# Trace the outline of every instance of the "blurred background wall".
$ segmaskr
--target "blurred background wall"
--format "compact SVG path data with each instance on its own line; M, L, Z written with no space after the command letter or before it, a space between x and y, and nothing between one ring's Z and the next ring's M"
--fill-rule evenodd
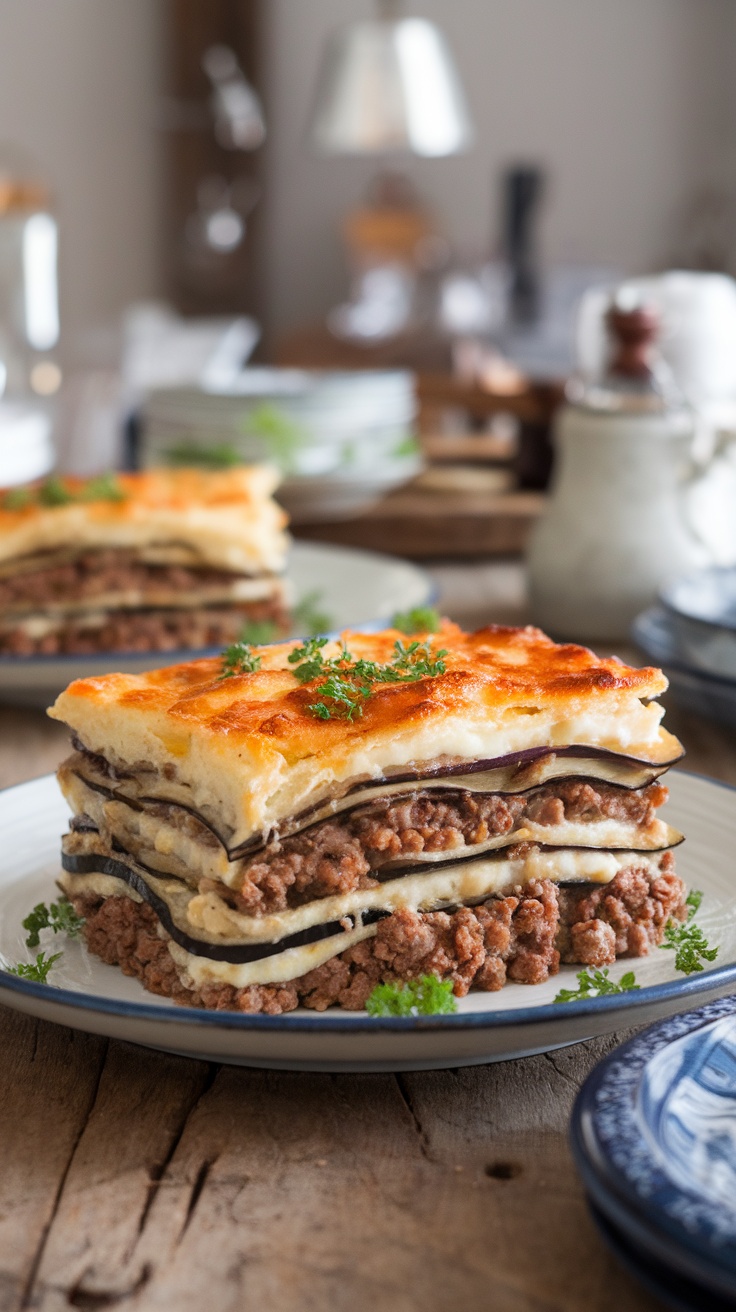
M736 46L736 7L731 0L452 0L423 0L406 8L438 21L453 46L479 132L474 150L463 157L409 163L407 170L437 210L456 244L480 256L496 237L498 170L512 159L544 164L552 180L541 224L543 262L591 262L634 270L657 267L675 255L689 204L734 158L733 50ZM344 276L340 250L332 238L336 214L348 208L377 168L374 161L321 159L304 151L304 134L319 58L328 30L342 21L372 12L367 0L268 0L268 98L272 135L267 160L270 205L267 252L270 313L279 329L319 313L338 296Z
M405 8L440 21L457 56L479 131L474 149L465 157L409 163L408 170L460 249L475 257L492 248L497 228L497 182L500 168L513 159L542 163L552 178L540 227L545 260L602 262L630 270L653 268L678 257L689 210L703 190L733 173L736 114L732 91L736 60L736 6L728 0L422 0ZM66 352L75 351L92 329L134 299L158 293L163 141L157 102L164 83L164 0L3 0L0 9L0 136L27 147L56 187L62 224L61 291ZM340 214L355 202L376 170L375 161L318 159L303 148L312 91L325 36L335 24L372 11L368 0L268 0L264 7L266 62L264 77L270 135L265 155L266 183L258 258L264 263L268 327L280 331L321 314L344 291L343 255L334 235Z
M0 139L25 148L55 189L61 226L60 287L64 353L69 357L91 353L90 335L134 298L156 294L160 285L161 134L157 131L157 111L161 82L163 7L159 0L2 0L0 7Z

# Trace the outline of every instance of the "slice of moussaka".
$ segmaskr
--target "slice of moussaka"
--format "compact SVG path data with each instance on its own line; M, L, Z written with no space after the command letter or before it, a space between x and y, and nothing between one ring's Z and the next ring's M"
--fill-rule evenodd
M270 467L257 466L214 472L195 470L156 470L86 479L53 477L42 483L0 491L0 655L75 654L160 651L223 645L235 641L247 624L268 624L277 637L289 630L283 578L286 560L285 514L271 497L279 477Z
M661 776L682 754L679 742L661 726L662 709L655 700L667 685L660 670L631 668L575 645L557 645L535 628L490 627L469 635L445 620L439 632L406 637L396 630L252 648L134 676L115 674L75 681L49 712L71 728L75 750L58 771L61 787L74 815L63 845L61 886L84 918L87 945L104 960L139 978L149 990L202 1007L278 1013L298 1006L362 1008L376 984L418 979L427 973L451 981L456 994L544 980L566 962L602 967L620 956L641 956L661 940L668 918L684 916L684 885L674 872L674 849L683 837L657 815L668 794Z

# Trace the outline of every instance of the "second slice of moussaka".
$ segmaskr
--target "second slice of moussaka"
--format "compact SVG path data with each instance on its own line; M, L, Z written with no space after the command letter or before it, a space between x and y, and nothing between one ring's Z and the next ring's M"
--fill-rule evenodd
M631 668L575 645L557 645L536 629L491 627L469 635L445 621L440 632L407 638L395 630L263 647L134 676L116 674L76 681L60 696L50 714L71 727L75 749L58 774L74 816L64 841L62 887L84 917L89 948L157 992L198 1006L278 1013L299 1006L361 1008L376 984L433 975L452 980L456 994L544 980L566 962L597 966L644 953L661 940L668 918L684 916L684 885L674 872L674 850L682 837L657 815L668 794L661 776L682 754L679 742L663 728L657 697L667 685L660 670Z
M219 472L196 470L153 470L142 473L106 475L93 479L58 478L0 493L0 655L73 654L160 651L223 645L235 641L246 624L269 624L278 636L289 630L283 578L286 556L285 514L271 497L279 478L271 468L256 465Z

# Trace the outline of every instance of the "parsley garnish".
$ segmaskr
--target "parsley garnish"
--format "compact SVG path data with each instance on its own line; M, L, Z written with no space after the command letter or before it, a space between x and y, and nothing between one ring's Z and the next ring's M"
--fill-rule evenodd
M711 962L715 960L719 951L718 947L710 948L701 928L691 923L700 906L703 895L700 890L692 890L685 899L688 910L687 919L684 923L670 919L664 931L665 940L659 947L664 950L676 950L675 969L688 975L703 970L703 961Z
M39 934L42 929L51 928L54 933L63 932L72 937L78 936L85 919L77 914L72 904L66 899L61 899L57 902L52 902L48 907L43 903L37 904L21 924L29 932L25 942L28 947L37 947L40 941Z
M339 673L331 673L318 688L319 695L328 699L335 704L331 707L323 702L309 704L308 710L317 718L324 720L335 718L344 718L351 721L362 716L363 710L360 699L367 699L371 692L370 685L355 682L350 678L345 678Z
M609 979L609 973L608 968L589 970L584 969L577 973L577 978L579 986L577 990L561 989L554 999L554 1003L563 1003L587 998L596 997L636 990L640 987L636 982L634 972L626 972L618 982Z
M226 648L222 654L223 665L220 680L240 674L255 672L261 668L261 657L254 654L250 645L244 642L238 642Z
M431 607L417 607L405 612L397 612L393 617L392 626L407 635L412 636L418 633L435 633L440 629L441 619L437 610Z
M406 646L400 641L395 642L393 660L385 665L362 658L357 659L343 646L338 657L326 659L322 653L328 639L312 637L292 650L288 657L289 663L295 666L294 675L302 685L322 678L316 692L327 700L309 704L308 709L313 716L322 720L345 718L351 721L363 715L363 703L372 693L372 684L391 684L415 682L425 677L432 677L445 672L444 656L448 653L444 648L433 655L429 642L414 641Z
M307 641L293 649L288 657L289 664L297 665L294 674L300 683L306 683L318 677L337 662L326 662L321 653L323 648L327 645L329 639L322 637L311 637Z
M380 1017L393 1016L412 1016L456 1013L457 1008L451 980L440 980L436 975L426 974L417 980L404 983L388 983L376 985L365 1003L367 1012L372 1016Z
M7 972L18 977L41 983L46 983L51 968L64 954L60 952L49 957L42 951L37 956L35 962L29 963L19 963L13 967L7 967Z

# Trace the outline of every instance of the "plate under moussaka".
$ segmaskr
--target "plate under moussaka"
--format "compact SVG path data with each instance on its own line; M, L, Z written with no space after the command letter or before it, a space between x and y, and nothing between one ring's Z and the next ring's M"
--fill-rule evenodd
M501 988L506 980L540 983L567 961L598 966L645 953L662 939L667 920L685 916L685 887L674 871L674 850L683 837L656 814L668 795L661 776L683 754L679 742L663 728L657 697L667 686L660 670L632 668L577 646L556 644L536 629L490 627L468 635L446 620L437 633L344 633L340 643L319 639L237 651L137 676L112 674L74 682L49 712L72 729L74 749L58 776L74 816L63 846L61 886L85 919L85 938L91 951L137 977L151 990L198 1006L278 1013L298 1006L362 1008L376 985L432 975L451 980L456 994Z
M62 478L0 492L0 655L19 656L95 653L109 651L160 651L221 645L234 641L246 624L270 624L278 636L289 630L283 578L286 562L285 516L272 497L278 475L265 465L214 472L181 469L107 475L92 479Z

